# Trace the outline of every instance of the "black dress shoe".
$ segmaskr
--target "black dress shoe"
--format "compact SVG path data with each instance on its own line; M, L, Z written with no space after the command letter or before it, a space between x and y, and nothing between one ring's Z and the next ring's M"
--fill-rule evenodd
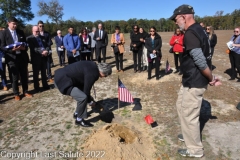
M39 89L34 89L35 94L36 93L40 93L42 91Z
M49 90L50 88L48 85L47 87L43 87L43 91Z
M150 80L152 78L147 78L147 80Z
M75 124L83 127L92 127L93 125L89 122L88 122L83 119L81 121L77 121L76 119Z
M157 77L156 80L159 80L161 78Z

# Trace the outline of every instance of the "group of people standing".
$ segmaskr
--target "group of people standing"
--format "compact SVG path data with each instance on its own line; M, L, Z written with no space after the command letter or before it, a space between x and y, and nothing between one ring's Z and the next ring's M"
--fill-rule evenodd
M180 66L182 60L182 56L185 48L184 47L183 41L184 39L184 33L180 28L176 28L176 29L173 36L171 38L169 43L172 48L171 52L172 52L174 56L175 72L173 73L179 73L179 75L182 75L182 72ZM203 29L206 33L209 39L210 45L210 50L211 60L212 58L214 53L214 49L217 43L217 37L212 26L207 26L206 29L204 25L201 21L200 25L201 25ZM211 69L213 69L212 66L212 61L211 64Z

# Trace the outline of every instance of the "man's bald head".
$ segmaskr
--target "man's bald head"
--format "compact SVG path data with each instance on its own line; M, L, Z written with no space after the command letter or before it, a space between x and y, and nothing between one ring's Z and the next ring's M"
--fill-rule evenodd
M35 37L39 36L39 30L38 26L33 26L32 29L32 33Z

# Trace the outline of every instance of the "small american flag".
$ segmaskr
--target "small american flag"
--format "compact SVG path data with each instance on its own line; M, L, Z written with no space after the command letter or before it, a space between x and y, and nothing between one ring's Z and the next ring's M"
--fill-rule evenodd
M165 73L168 73L169 72L171 68L170 69L170 65L168 61L168 59L166 63Z
M28 46L27 43L23 42L18 42L5 46L5 49L13 49L14 47L18 47L22 45L23 46Z
M121 81L122 80L118 79L118 92L119 100L122 101L126 102L133 103L133 98L129 91L127 89Z

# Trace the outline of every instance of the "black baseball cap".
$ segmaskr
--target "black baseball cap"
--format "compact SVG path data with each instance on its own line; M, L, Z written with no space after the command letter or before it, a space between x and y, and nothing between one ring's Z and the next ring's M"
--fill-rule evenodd
M194 14L195 13L193 7L189 5L183 4L185 5L182 5L175 9L172 16L168 19L172 20L176 20L175 19L177 15L186 14Z

